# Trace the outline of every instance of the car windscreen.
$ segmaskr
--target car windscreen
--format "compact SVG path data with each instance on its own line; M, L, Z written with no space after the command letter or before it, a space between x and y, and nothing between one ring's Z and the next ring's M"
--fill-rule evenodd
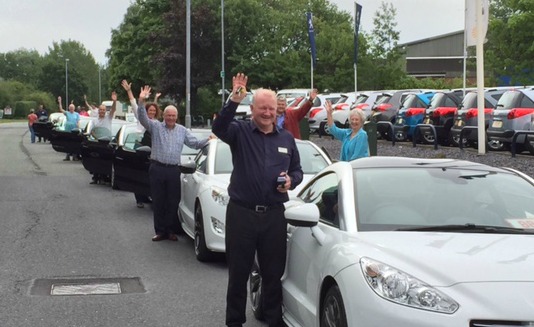
M328 165L328 163L320 152L314 147L311 144L302 142L297 142L297 148L299 153L301 166L304 174L316 174Z
M390 168L362 169L355 171L354 179L355 191L355 204L357 213L359 230L365 231L392 230L413 226L479 225L500 228L519 228L530 225L530 231L534 231L534 186L528 181L514 174L496 170L482 170L448 167L418 167L416 168Z

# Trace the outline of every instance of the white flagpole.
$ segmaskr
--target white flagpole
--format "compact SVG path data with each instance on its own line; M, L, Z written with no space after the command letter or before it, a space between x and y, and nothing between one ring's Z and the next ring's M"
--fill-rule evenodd
M481 155L486 153L486 137L485 128L484 105L484 58L483 47L485 35L483 29L482 0L476 0L476 57L477 79L477 96L478 118L477 122L478 138L478 153ZM484 8L484 10L488 10L490 8Z

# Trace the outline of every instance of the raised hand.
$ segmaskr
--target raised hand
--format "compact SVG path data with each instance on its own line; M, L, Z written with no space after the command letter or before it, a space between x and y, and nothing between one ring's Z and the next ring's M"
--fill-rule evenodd
M121 84L125 91L127 91L127 92L131 90L131 83L128 83L127 80L122 80Z
M147 85L141 88L141 89L139 97L139 101L144 103L145 99L147 99L150 95L151 91L151 87Z
M112 91L111 98L113 101L117 101L117 95L115 91Z
M248 81L248 77L244 74L243 73L239 73L233 77L232 80L233 87L232 90L231 101L239 103L246 97L247 93L246 86Z

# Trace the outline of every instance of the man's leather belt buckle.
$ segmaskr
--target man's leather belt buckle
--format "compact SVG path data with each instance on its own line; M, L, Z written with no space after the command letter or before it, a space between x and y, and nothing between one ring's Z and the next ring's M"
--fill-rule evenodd
M268 211L269 207L270 206L260 205L256 205L254 209L255 212L260 213L264 213Z

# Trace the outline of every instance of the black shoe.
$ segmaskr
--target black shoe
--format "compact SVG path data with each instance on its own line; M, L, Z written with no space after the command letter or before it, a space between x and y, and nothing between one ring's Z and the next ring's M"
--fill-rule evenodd
M161 241L167 239L167 236L166 235L156 234L156 235L152 237L152 241L156 242Z
M137 204L137 208L144 208L144 204L142 202L138 202Z

